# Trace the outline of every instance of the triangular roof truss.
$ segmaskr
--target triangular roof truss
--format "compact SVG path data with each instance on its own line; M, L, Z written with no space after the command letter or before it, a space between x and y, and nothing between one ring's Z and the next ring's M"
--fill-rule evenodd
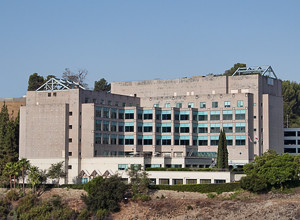
M277 79L277 77L274 71L271 66L256 66L252 67L240 67L234 72L232 76L239 75L256 74L258 73L264 76Z
M60 91L73 89L78 88L84 89L84 90L86 89L77 83L72 81L61 79L51 78L35 91Z

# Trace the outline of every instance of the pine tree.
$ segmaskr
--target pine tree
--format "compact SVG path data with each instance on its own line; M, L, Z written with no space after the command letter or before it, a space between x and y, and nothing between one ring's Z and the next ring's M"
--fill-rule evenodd
M222 130L220 131L218 147L217 160L217 168L224 169L224 168L228 168L228 155L227 144L226 135L222 128Z

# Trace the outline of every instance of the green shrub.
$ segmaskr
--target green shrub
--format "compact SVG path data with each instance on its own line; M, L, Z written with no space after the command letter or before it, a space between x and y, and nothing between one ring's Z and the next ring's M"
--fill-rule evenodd
M8 214L9 214L10 210L10 203L9 201L5 199L1 199L0 202L0 219L6 219Z
M193 207L190 205L188 205L187 208L187 210L193 210Z
M27 212L36 205L38 204L38 200L35 194L30 193L28 194L24 197L19 200L19 205L16 210L17 215L19 216L23 213L25 213Z
M216 194L213 193L209 193L208 192L207 197L211 199L216 198Z
M87 206L89 211L90 211L94 214L100 209L104 209L108 211L112 211L115 212L120 210L120 203L122 200L127 189L127 186L122 182L121 178L115 175L109 178L102 179L102 177L98 177L94 179L85 185L84 189L88 192L88 195L82 195L82 199Z
M89 211L87 209L83 209L78 216L78 220L85 220L89 219L90 215Z
M134 195L132 198L133 202L134 201L140 200L144 202L145 201L150 201L151 199L151 197L149 195L145 194L139 194L141 193Z
M109 212L105 209L99 209L98 211L97 209L96 215L97 219L102 220L103 218L104 220L107 215L108 217Z
M152 189L165 190L169 190L185 192L198 192L203 193L216 192L220 193L225 192L231 192L241 188L239 183L219 183L217 184L196 184L176 185L152 185L151 187Z
M19 195L17 191L15 190L11 190L9 191L8 191L6 195L6 199L8 199L10 201L17 201L19 199Z
M267 190L268 188L267 182L266 179L258 175L254 174L253 175L245 176L247 177L242 177L240 182L241 188L242 188L248 191L253 192L262 192Z

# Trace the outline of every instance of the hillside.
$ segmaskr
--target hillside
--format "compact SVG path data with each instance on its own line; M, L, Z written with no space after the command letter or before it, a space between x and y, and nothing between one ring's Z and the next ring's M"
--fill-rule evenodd
M152 200L147 202L141 202L137 203L129 202L126 204L122 203L120 212L113 214L109 219L123 220L126 219L134 219L134 215L138 219L151 219L155 220L172 219L180 220L187 219L228 219L232 220L245 219L300 219L300 188L296 188L293 192L288 194L274 193L259 195L250 194L246 192L238 193L224 193L213 198L207 198L207 194L169 191L162 190L151 193ZM64 203L68 204L71 208L77 211L81 210L84 206L79 196L84 192L83 190L63 189L53 189L42 194L41 198L46 199L55 194L62 195Z

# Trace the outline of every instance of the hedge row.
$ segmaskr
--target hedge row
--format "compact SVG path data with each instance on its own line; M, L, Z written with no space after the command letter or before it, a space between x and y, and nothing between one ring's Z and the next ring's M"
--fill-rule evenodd
M151 189L164 190L169 190L185 192L194 192L205 193L216 192L220 193L225 192L231 192L240 189L240 183L218 183L216 184L196 184L176 185L153 185L152 184Z

